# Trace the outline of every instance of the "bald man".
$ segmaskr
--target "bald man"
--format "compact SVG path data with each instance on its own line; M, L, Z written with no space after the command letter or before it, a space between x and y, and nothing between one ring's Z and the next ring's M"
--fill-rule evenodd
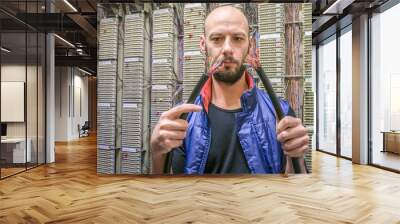
M229 6L215 8L205 19L205 33L200 38L200 47L210 61L223 60L217 72L207 80L194 104L183 104L175 107L163 113L152 134L151 141L153 160L153 173L157 174L163 172L166 155L171 150L173 154L172 165L173 173L198 174L211 173L215 174L270 173L281 173L286 155L293 157L303 157L308 149L309 138L307 132L300 119L295 118L293 112L286 101L281 99L281 105L286 117L277 124L274 110L271 101L265 91L258 89L255 85L251 74L243 66L250 49L249 24L244 14L239 9ZM182 113L189 113L186 121L179 118Z

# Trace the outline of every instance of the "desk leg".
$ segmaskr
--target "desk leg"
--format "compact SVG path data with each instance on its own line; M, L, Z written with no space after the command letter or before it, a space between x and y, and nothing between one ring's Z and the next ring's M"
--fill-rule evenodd
M383 150L380 152L386 152L386 135L387 134L383 133Z

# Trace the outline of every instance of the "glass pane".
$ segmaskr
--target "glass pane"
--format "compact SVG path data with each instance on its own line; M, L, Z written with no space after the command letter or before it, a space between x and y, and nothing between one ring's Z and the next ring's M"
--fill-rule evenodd
M37 50L38 40L36 31L27 33L28 43L28 52L27 75L27 109L27 133L28 151L30 150L27 167L29 168L37 165L37 126L38 128L37 121L37 74L38 72L37 67L38 59L37 54Z
M37 166L38 154L37 131L38 133L38 120L37 118L38 114L38 110L37 106L38 102L37 82L38 78L38 70L37 66L38 62L38 35L36 30L27 30L27 46L28 52L27 71L27 109L27 141L28 145L27 150L30 150L30 157L28 160L27 167L29 168ZM39 10L39 5L35 0L34 2L27 2L27 6L25 11L28 13L37 13ZM33 20L37 20L37 16L30 18ZM32 21L33 23L38 22L36 21Z
M341 147L340 145L341 155L350 158L352 157L352 34L351 30L341 35L340 40L340 65L341 70L340 77L340 109L341 131Z
M39 56L38 73L38 163L41 164L45 163L45 61L46 57L45 50L45 35L41 33L39 35L38 58Z
M374 15L372 19L372 61L372 78L371 82L372 88L372 109L371 113L372 117L372 144L373 146L372 163L394 169L400 170L400 107L399 103L400 89L400 65L398 59L398 54L400 51L400 46L398 42L400 35L399 29L394 29L400 19L400 4L399 4L380 14Z
M0 157L1 177L25 170L26 167L30 168L44 162L45 154L44 142L45 124L45 78L44 74L45 54L45 38L44 34L38 34L36 30L31 29L19 21L10 17L0 11L1 28L0 26L1 40L1 72L2 94L7 98L8 102L2 101L1 113L6 115L2 117L2 143L0 146L0 152L3 152ZM44 12L45 1L20 1L1 1L0 7L5 7L11 10L13 14L20 18L25 18L25 13L40 13ZM33 19L38 18L33 15Z
M319 149L327 152L336 153L336 41L334 35L331 40L319 46L318 51L318 64L319 62L318 77L319 82L318 85L319 90L318 93L318 110L319 115L318 119L319 137Z
M1 35L1 44L3 48L8 50L1 50L1 118L3 129L1 144L1 169L2 177L8 176L16 173L25 170L26 160L30 157L26 150L26 133L25 110L26 73L26 33L22 32L16 33L12 32L8 33L3 32Z

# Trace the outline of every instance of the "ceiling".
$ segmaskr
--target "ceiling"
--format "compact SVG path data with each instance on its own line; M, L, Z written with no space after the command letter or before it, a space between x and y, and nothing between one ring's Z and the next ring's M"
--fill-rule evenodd
M97 14L96 10L97 4L102 0L47 0L47 2L51 2L52 13L47 13L51 10L48 5L46 9L46 0L36 0L31 1L21 0L0 0L0 25L2 32L2 45L14 50L9 55L17 56L26 55L25 48L25 35L17 34L18 33L32 32L53 32L57 34L66 41L74 45L74 47L59 38L55 38L56 65L70 65L79 66L95 72L97 65ZM347 24L339 21L350 21L355 16L378 7L389 0L311 0L306 2L311 2L313 5L313 42L315 43L329 35L340 27L336 24L346 25ZM31 43L33 36L28 34L28 41L27 49L28 56L37 51L35 43ZM113 0L103 1L104 2L118 2Z
M353 18L358 16L364 13L372 12L387 2L389 0L312 0L313 8L313 43L315 44L325 39L335 33L336 31L341 29L350 24L351 24Z
M62 38L55 37L55 43L56 65L68 65L79 66L96 74L97 46L97 15L96 8L99 0L48 0L47 9L45 0L0 0L0 25L2 33L2 45L13 51L6 55L10 58L24 58L25 55L32 56L36 55L36 39L32 39L38 33L51 32L56 34ZM27 41L28 45L24 42ZM29 33L35 33L35 35Z
M39 56L39 61L41 61L44 54L45 45L44 41L39 41L43 39L44 35L37 33L27 33L27 35L22 35L19 33L2 33L1 40L2 46L11 51L7 53L3 51L1 52L2 56L2 62L6 63L19 64L24 64L25 62L29 64L36 64Z

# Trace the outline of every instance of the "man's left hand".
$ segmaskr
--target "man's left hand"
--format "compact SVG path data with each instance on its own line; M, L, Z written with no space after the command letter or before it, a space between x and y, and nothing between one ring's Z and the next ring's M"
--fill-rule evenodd
M307 133L307 129L303 126L301 120L297 118L289 116L286 116L278 123L277 128L277 138L280 143L281 141L281 146L283 150L285 155L292 157L301 157L308 151L309 147L309 137Z

